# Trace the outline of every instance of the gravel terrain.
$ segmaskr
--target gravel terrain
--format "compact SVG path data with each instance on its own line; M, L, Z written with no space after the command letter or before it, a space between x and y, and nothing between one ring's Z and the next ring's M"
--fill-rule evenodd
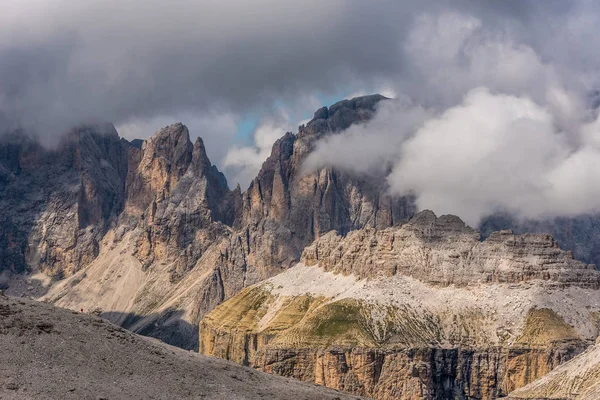
M0 295L0 399L107 399L228 399L358 399L358 397L289 379L263 373L222 360L179 349L129 332L95 316L74 312L31 300Z

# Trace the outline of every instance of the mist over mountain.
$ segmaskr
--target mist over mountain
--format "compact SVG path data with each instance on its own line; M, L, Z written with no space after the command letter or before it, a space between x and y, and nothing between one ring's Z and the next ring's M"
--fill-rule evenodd
M88 389L99 378L116 381L110 395L128 399L163 367L170 370L163 388L182 398L279 398L264 391L263 383L277 389L282 382L224 363L178 355L106 323L189 350L224 358L252 368L380 400L493 400L507 395L582 398L554 387L564 381L594 394L598 381L595 361L600 311L600 57L595 45L600 32L600 4L590 0L563 1L385 0L379 2L327 1L127 1L23 0L0 4L0 288L9 298L0 296L0 346L8 356L0 359L0 398L96 398ZM305 393L308 399L340 395L296 382L288 393ZM160 368L105 355L116 343L128 358L145 357ZM86 371L78 383L65 386L64 373ZM116 370L136 377L133 387L114 376ZM86 334L103 347L79 345Z

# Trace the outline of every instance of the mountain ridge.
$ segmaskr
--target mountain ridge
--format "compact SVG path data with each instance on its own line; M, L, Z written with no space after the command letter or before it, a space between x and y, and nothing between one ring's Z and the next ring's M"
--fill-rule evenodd
M228 189L223 176L209 161L201 139L192 144L186 127L180 123L165 127L139 146L131 146L127 141L111 142L111 147L127 154L127 174L114 179L114 186L123 187L124 197L113 197L122 212L109 218L93 241L94 245L83 262L71 262L66 268L52 259L48 260L57 281L43 297L48 300L73 309L100 310L111 315L136 314L137 323L128 327L168 340L181 325L189 323L196 326L202 315L243 288L281 272L298 260L305 246L316 237L333 229L344 232L367 225L385 227L402 221L412 214L412 207L406 199L394 199L381 192L382 184L328 168L306 176L300 170L301 164L319 135L341 131L350 124L364 122L374 115L376 104L383 96L369 96L338 103L326 117L309 122L302 135L286 134L274 144L272 153L246 191ZM50 248L57 240L51 236L40 237L26 233L20 246L38 252L38 241ZM77 217L88 210L80 202L72 201L74 209L68 216ZM197 348L197 337L193 335L186 340L173 343L188 348ZM77 241L64 246L63 252L79 252ZM316 124L326 126L327 133L315 130ZM66 201L55 201L56 208L65 208ZM183 320L176 321L168 315L183 315ZM49 222L43 222L37 229L44 231ZM106 301L107 293L119 300ZM30 220L39 221L36 215L29 215ZM82 233L74 227L73 237ZM129 294L120 293L125 286Z

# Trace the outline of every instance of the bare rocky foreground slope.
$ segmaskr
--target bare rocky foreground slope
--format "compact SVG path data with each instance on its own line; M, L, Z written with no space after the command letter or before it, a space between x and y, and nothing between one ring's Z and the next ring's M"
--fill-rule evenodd
M0 399L108 399L220 399L224 400L243 399L305 399L309 400L331 399L357 399L357 397L252 370L232 363L176 348L152 339L140 337L97 317L81 314L30 300L11 298L0 295Z
M305 249L301 263L281 274L244 290L209 313L200 324L200 352L233 360L262 370L313 382L382 400L405 399L495 399L527 384L583 351L598 335L600 308L600 273L594 267L574 260L569 252L562 251L549 235L515 235L508 231L498 232L480 242L478 233L454 216L436 217L431 211L424 211L402 226L382 230L368 229L353 231L342 237L332 232L323 236Z

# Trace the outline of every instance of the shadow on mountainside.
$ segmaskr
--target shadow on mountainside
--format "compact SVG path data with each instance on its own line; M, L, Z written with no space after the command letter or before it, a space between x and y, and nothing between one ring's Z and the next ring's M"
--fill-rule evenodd
M138 315L134 313L112 312L101 312L99 315L103 318L122 327L138 334L158 339L168 344L188 350L198 351L199 330L197 325L193 325L182 318L183 310L168 310L160 314L156 313L145 316Z

